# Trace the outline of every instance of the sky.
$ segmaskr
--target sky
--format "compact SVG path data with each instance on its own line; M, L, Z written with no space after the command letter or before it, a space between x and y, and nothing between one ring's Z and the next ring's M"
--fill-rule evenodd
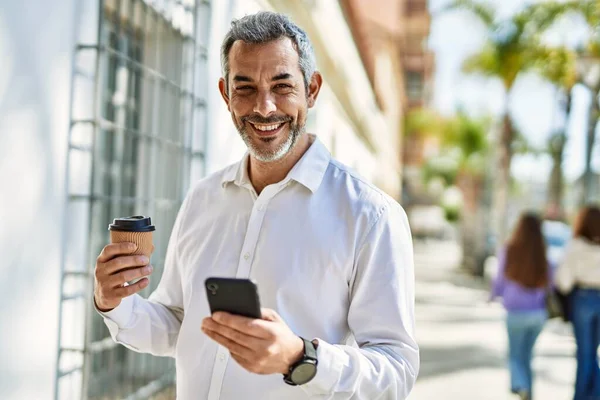
M499 115L503 108L504 92L500 82L487 78L461 73L461 64L466 57L480 49L486 38L486 32L482 23L468 12L459 10L440 13L435 12L448 4L450 0L429 0L429 7L433 15L429 43L429 47L434 51L436 59L436 68L434 88L434 107L444 114L451 114L459 105L474 115ZM510 102L510 111L518 127L533 145L542 147L551 132L563 126L565 119L557 102L557 90L534 73L527 73L519 77L511 93ZM563 166L566 178L571 181L583 173L587 110L591 96L585 87L576 87L573 94L573 109L567 132L568 142L565 151L565 162ZM513 176L522 181L546 181L552 164L548 156L529 156L514 156L512 168ZM553 27L544 38L548 43L572 45L585 38L588 32L585 23L574 18L565 18ZM488 0L498 11L500 18L508 16L531 2L526 0ZM600 156L597 150L593 157L595 170L600 172Z

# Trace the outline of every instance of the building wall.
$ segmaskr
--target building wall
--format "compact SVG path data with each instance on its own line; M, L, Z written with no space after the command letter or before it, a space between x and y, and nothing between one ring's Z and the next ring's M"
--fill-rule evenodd
M402 14L399 23L403 28L401 52L404 71L404 84L405 88L404 109L407 116L411 111L428 107L433 94L433 77L435 62L433 54L427 47L427 41L429 34L431 17L429 13L427 0L405 0ZM426 133L405 138L402 151L403 167L403 183L405 192L404 203L409 209L411 204L426 204L436 201L436 196L429 192L422 181L421 172L423 165L427 158L438 151L439 143L434 139L428 139Z
M65 158L69 117L69 89L73 44L73 28L77 0L64 0L56 2L36 0L3 1L0 10L0 178L3 187L0 196L0 253L2 257L0 264L0 291L3 305L0 310L0 399L49 399L53 392L55 362L56 358L61 255L62 219L65 202Z

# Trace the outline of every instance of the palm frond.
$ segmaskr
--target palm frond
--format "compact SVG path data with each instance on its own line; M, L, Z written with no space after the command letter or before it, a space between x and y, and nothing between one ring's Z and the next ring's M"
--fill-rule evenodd
M497 47L490 42L488 42L480 51L468 57L463 63L462 68L464 72L481 74L487 76L496 77L500 75L501 65Z
M600 59L600 41L591 40L586 46L584 50L582 51L582 55L585 55Z
M580 12L584 17L589 25L593 28L598 29L600 26L600 2L597 0L579 0L574 2L573 9Z
M472 118L463 111L459 110L454 118L447 121L445 132L442 142L446 147L452 147L460 149L462 155L466 160L476 154L483 154L487 151L489 143L488 132L492 123L489 118Z
M572 12L579 13L583 13L582 7L580 1L573 1L565 2L549 1L551 2L536 3L529 6L519 14L517 18L527 21L530 32L537 34L545 31L551 27L560 17Z
M410 111L405 120L404 132L406 136L440 136L443 130L444 122L442 117L432 110L423 108L424 109L417 109Z
M475 16L479 19L488 27L494 26L496 18L496 14L494 9L487 4L472 0L456 0L440 11L444 12L452 10L464 10L469 11Z
M576 62L577 54L573 51L567 48L563 47L554 48L550 47L539 46L535 51L533 55L535 64L534 69L542 76L550 82L559 87L567 91L571 90L577 81L577 73Z

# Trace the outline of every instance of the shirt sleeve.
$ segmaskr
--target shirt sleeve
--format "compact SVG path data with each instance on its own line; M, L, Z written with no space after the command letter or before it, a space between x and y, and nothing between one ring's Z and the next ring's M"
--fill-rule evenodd
M146 300L137 294L124 298L118 307L108 312L99 312L108 328L112 338L117 342L132 350L159 356L175 356L175 347L184 313L181 275L177 249L179 232L181 221L185 212L186 200L182 206L172 230L167 250L163 274L155 291Z
M320 399L378 399L400 400L406 399L414 384L419 370L419 350L415 339L414 302L414 273L412 240L406 215L399 205L393 204L381 211L378 221L373 225L357 252L354 275L350 288L350 302L348 316L348 323L360 348L344 345L333 345L318 339L318 370L314 379L301 387L311 398Z
M558 290L565 294L569 293L575 285L576 281L574 271L577 261L578 254L574 247L573 243L570 243L565 250L564 256L557 268L554 278L555 285Z
M490 296L490 301L498 297L502 297L505 289L506 283L506 278L505 274L506 266L506 249L502 249L498 256L498 267L497 274L492 284L492 288Z

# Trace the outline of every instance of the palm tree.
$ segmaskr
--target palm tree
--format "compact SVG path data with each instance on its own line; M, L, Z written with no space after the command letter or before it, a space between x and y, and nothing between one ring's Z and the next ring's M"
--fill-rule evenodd
M557 81L553 78L560 77L560 73L549 80L566 90L567 97L564 105L570 110L570 85L573 80L571 73L575 73L574 82L582 84L590 90L592 97L588 114L588 124L586 136L585 168L583 176L583 189L579 202L581 206L589 199L593 176L591 167L592 155L595 142L595 135L600 115L600 105L598 99L600 92L600 76L590 82L586 78L585 66L600 68L600 3L596 0L576 0L567 2L550 2L538 4L528 7L529 18L539 34L546 30L559 17L570 12L582 15L593 32L588 44L578 52L576 63L569 59L563 61L568 64L565 68L569 72ZM554 138L555 145L565 141ZM575 69L573 64L577 64L581 68Z
M583 189L579 200L580 206L584 205L590 197L592 188L592 183L593 175L591 166L592 162L592 155L595 144L595 139L600 113L599 94L600 96L600 79L593 79L591 83L582 78L581 82L590 90L592 97L590 103L588 114L588 121L586 139L585 166L583 177ZM588 48L589 50L583 56L600 67L600 44L591 44Z
M462 264L465 269L478 276L483 276L485 260L490 250L488 245L489 203L487 196L489 185L489 165L490 135L491 119L487 118L472 119L460 111L454 119L450 122L445 144L459 149L461 156L456 182L457 186L463 195L463 209L460 220L463 255Z
M446 186L455 186L460 190L463 200L462 208L458 216L459 220L463 253L462 265L467 270L477 275L481 275L483 271L483 262L487 253L486 231L488 211L485 202L486 179L489 171L489 133L492 119L486 118L472 118L460 109L455 116L444 118L430 111L420 111L410 116L410 126L427 132L431 135L439 138L441 147L439 156L435 156L428 160L423 169L426 180L437 179L443 180Z
M589 199L592 183L592 156L600 112L600 106L598 99L600 92L600 77L596 77L590 80L586 79L587 72L585 67L600 68L600 3L596 0L577 0L564 3L555 1L537 4L529 7L530 18L536 26L539 34L552 25L557 18L568 13L577 13L582 15L592 30L592 35L587 45L577 53L577 63L579 67L575 74L575 82L586 86L593 96L588 113L588 124L586 136L585 168L583 176L583 188L579 202L581 206ZM566 105L570 106L570 98L566 98ZM565 87L564 82L558 86ZM555 143L561 143L556 138Z
M402 153L403 162L406 167L405 173L403 175L403 194L405 206L410 208L414 205L421 204L431 204L436 200L422 184L422 180L417 177L423 177L424 170L422 169L423 161L424 149L428 142L434 141L439 143L439 139L442 135L441 132L444 122L443 118L433 110L425 108L416 108L409 110L403 121L404 123L403 155ZM410 171L410 166L419 166L411 171Z
M540 74L555 86L562 100L561 103L566 120L565 124L563 128L553 133L549 138L546 151L552 158L553 163L549 181L548 192L547 211L556 218L564 218L563 198L564 182L562 167L564 151L567 140L566 131L571 112L572 96L572 92L573 88L577 82L577 77L575 61L576 55L573 51L563 47L559 48L539 48L540 53L537 68Z
M563 203L564 182L564 178L562 169L562 165L564 157L564 149L567 139L564 128L553 133L548 139L546 151L552 160L552 166L548 183L548 197L546 207L546 211L549 217L553 219L563 219L565 215Z
M585 165L582 196L581 194L580 205L584 205L588 200L591 194L593 174L591 166L593 149L595 144L596 129L598 125L598 120L600 116L600 106L598 98L600 94L600 78L591 80L593 82L589 82L581 75L581 82L591 91L592 97L588 114L588 120L585 161ZM584 60L597 67L600 66L600 3L596 0L578 0L577 7L586 20L589 26L593 29L592 36L584 50L579 55L581 66ZM581 71L583 76L586 71Z
M505 93L505 102L498 142L499 154L494 198L495 226L498 244L502 243L506 235L508 199L511 181L510 168L514 151L513 146L515 131L509 111L510 94L519 74L534 67L536 63L536 57L539 44L528 30L529 16L524 12L517 14L506 20L498 20L495 10L489 6L472 0L456 0L450 8L468 10L483 22L488 32L488 38L483 48L477 53L471 56L464 62L463 70L468 73L475 73L498 79L502 82Z

